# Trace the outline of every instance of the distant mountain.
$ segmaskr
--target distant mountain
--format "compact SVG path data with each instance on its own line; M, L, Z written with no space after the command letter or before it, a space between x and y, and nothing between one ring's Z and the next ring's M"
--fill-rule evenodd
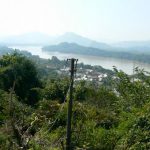
M109 51L107 50L108 51L101 49L99 49L91 47L87 47L79 45L75 43L71 43L63 42L65 43L61 43L57 45L51 45L43 47L42 50L48 52L56 52L67 53L78 54L94 56L110 57L122 59L133 60L143 62L150 63L150 55L146 54L137 54L126 52Z
M105 49L109 49L112 47L107 44L101 42L97 42L93 40L91 40L85 37L83 37L74 33L70 32L68 32L62 35L58 36L50 36L42 33L36 32L32 32L34 33L28 33L20 35L8 37L3 39L0 39L0 43L4 44L2 45L8 45L6 46L13 45L40 45L40 46L52 44L58 44L64 42L72 43L76 43L83 46L98 48Z
M124 47L128 47L126 48L131 47L150 47L150 41L123 41L121 42L115 43L114 46Z
M95 41L85 37L79 35L72 32L68 32L56 38L51 44L57 44L65 42L71 43L75 43L83 46L96 48L105 49L110 49L111 47L111 46L105 43Z
M122 50L133 52L150 52L150 41L122 41L124 42L120 42L112 44L112 47L121 49Z
M0 38L0 42L1 44L9 46L10 45L41 45L39 46L44 45L49 44L52 39L52 37L48 35L42 33L36 32L31 32L33 33L28 33L20 35L12 36L1 39Z
M90 47L81 46L81 45L74 43L62 42L64 43L61 43L57 45L52 45L46 46L42 48L43 51L52 52L57 51L55 52L70 53L79 54L94 55L105 55L107 53L108 56L109 52L110 51L106 51L101 49L101 50L96 48Z
M33 33L28 33L20 35L8 37L6 38L0 39L0 44L3 45L9 46L16 45L34 45L36 46L55 45L66 42L69 43L75 43L82 46L89 47L111 51L125 52L136 53L150 53L150 41L132 41L120 42L112 44L108 44L101 42L96 41L79 35L72 32L68 32L62 35L58 36L52 36L45 34L37 32L31 32Z

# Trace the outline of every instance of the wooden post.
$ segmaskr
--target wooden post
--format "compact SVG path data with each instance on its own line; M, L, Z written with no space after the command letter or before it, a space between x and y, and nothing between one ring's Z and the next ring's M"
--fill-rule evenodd
M72 149L71 142L71 125L72 111L72 107L73 95L73 91L74 77L74 73L76 70L75 66L75 62L77 62L77 59L71 58L73 59L69 59L67 60L71 61L70 70L71 74L70 72L70 83L71 81L70 86L70 95L68 103L68 107L67 120L67 131L66 146L66 150L70 150Z

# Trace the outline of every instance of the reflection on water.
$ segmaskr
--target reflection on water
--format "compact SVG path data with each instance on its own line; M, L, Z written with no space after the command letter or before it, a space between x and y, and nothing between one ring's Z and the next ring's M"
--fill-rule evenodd
M63 60L69 58L74 58L72 57L79 59L79 62L82 62L86 64L95 65L99 65L105 68L110 69L112 69L114 65L115 66L119 69L120 69L129 74L131 74L133 73L133 69L134 67L138 67L143 69L147 71L150 71L150 64L148 64L132 61L121 59L112 58L104 57L91 56L83 55L74 54L70 54L55 52L48 52L50 53L42 52L42 51L40 46L12 46L12 48L14 48L22 50L26 50L30 52L34 55L38 55L42 58L46 58L47 59L53 57L51 56L56 56L60 59Z

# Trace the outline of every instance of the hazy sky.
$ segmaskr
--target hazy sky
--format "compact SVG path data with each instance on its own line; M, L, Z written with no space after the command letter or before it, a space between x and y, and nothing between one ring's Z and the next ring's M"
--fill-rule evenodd
M46 33L52 35L61 34L65 32L74 32L81 35L98 40L111 40L115 41L126 40L150 40L150 0L0 0L0 36L14 35L28 32L32 32L36 31Z

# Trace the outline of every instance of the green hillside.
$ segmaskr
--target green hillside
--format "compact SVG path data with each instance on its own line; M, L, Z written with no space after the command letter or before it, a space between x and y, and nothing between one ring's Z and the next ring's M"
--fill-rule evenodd
M64 150L66 143L66 133L67 111L69 96L70 79L69 78L70 73L68 69L70 66L69 62L61 61L55 57L51 59L42 59L37 56L33 56L29 53L25 52L22 55L19 50L10 54L6 54L0 57L0 149L3 150L56 150ZM79 78L79 74L83 75L88 71L91 76L90 72L100 75L104 75L101 81L91 80L75 80L73 91L73 104L72 127L72 141L71 145L73 150L146 150L150 149L150 74L142 71L137 68L135 70L135 75L130 76L114 68L114 71L107 70L99 66L93 66L81 64L78 64L77 73L75 79Z
M91 47L87 47L79 45L75 43L70 43L64 42L66 43L61 43L57 45L51 45L43 47L43 51L50 52L59 52L63 53L80 54L85 55L96 56L109 57L123 59L132 60L146 63L150 63L150 55L148 53L144 53L140 52L142 53L137 52L135 53L131 52L127 51L129 52L121 51L114 51L95 48Z

